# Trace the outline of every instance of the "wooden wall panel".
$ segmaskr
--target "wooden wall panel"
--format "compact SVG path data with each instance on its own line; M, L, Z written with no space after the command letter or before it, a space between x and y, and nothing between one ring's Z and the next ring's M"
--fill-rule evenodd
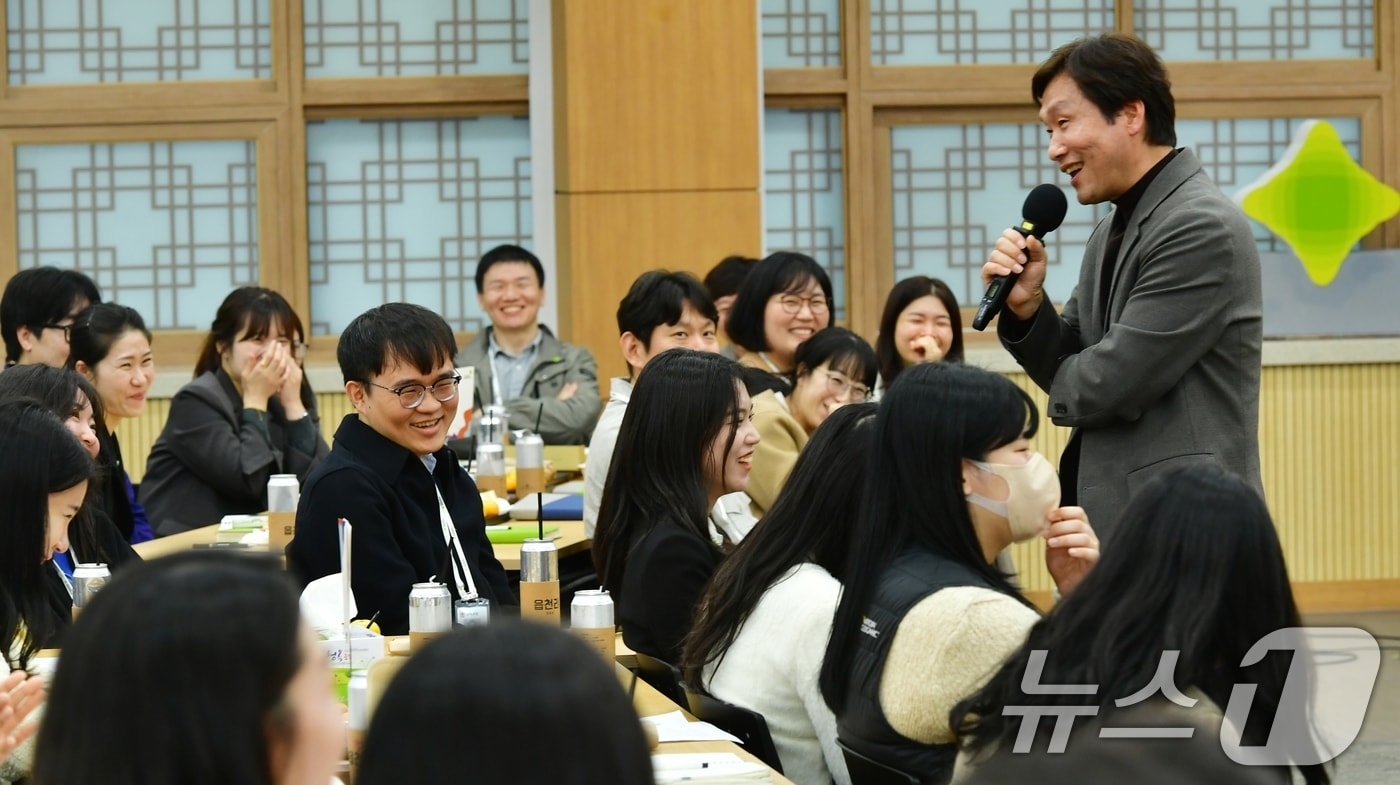
M560 195L556 215L559 236L560 304L560 330L574 342L588 346L598 361L600 378L627 374L618 346L615 310L636 276L655 268L691 271L701 276L724 256L737 253L757 255L761 248L762 231L757 190L657 193ZM608 387L604 381L600 389L606 397Z
M590 0L583 2L554 1L556 180L560 192L579 192L757 188L760 178L758 119L760 99L756 0L647 0Z

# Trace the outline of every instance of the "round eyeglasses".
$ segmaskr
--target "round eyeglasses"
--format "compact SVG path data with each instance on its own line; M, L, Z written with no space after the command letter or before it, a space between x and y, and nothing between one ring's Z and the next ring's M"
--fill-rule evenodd
M412 383L396 387L389 387L365 380L365 384L373 387L377 387L395 394L404 408L409 409L414 409L421 405L429 391L437 401L444 403L452 401L456 397L462 376L455 374L450 377L442 379L430 386L426 386L420 383Z

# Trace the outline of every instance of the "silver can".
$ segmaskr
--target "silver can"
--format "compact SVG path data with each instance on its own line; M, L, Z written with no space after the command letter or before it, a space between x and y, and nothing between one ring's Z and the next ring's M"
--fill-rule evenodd
M572 628L606 628L610 630L615 627L614 603L608 591L603 589L578 590L572 599L570 619Z
M552 540L531 538L522 541L520 557L520 582L555 582L559 581L558 564L558 548Z
M299 495L299 483L295 474L274 474L269 478L267 486L267 508L269 512L296 512Z
M435 633L449 631L452 625L452 597L447 585L442 583L426 582L413 584L409 597L409 627L411 633Z
M515 441L517 476L517 497L522 499L529 495L545 492L544 449L544 440L538 435L527 431L517 437Z
M498 444L503 448L507 445L509 438L509 418L506 406L488 405L483 408L481 417L478 422L479 433L478 444L492 443Z
M82 608L89 604L96 593L106 585L110 578L110 571L106 563L82 563L75 565L72 578L73 588L73 606Z
M457 626L466 626L483 625L489 623L490 617L490 600L479 596L475 596L466 599L458 600L454 603L454 619Z

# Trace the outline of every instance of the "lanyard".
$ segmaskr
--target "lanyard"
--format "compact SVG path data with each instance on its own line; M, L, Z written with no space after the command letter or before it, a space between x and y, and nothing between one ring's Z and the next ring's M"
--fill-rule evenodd
M440 520L445 540L450 550L455 552L456 559L451 559L455 582L459 591L459 599L470 599L478 596L476 586L471 571L468 566L457 535L455 527L443 497L434 479L433 486L436 493L439 506Z

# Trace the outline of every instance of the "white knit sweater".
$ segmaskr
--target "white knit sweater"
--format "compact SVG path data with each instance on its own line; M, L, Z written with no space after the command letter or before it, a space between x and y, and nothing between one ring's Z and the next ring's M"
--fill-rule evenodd
M784 775L798 785L851 785L836 735L836 720L820 694L818 679L842 585L817 564L800 564L769 588L750 615L718 666L707 666L705 673L709 691L723 700L759 712L765 717L783 766Z

